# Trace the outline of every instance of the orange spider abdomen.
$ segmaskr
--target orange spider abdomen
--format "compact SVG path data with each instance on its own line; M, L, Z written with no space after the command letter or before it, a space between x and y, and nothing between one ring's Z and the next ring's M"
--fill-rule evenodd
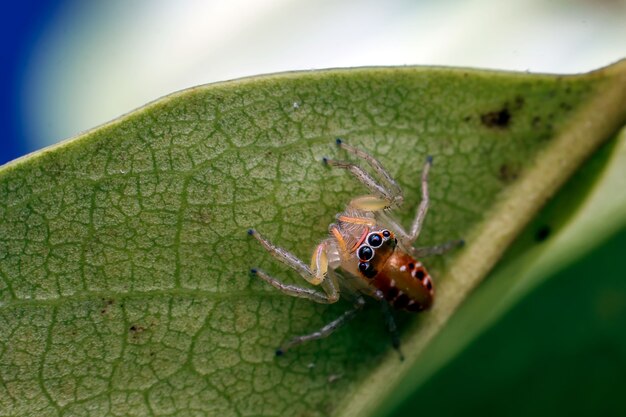
M377 288L382 294L385 299L395 308L415 312L422 311L429 308L432 304L434 293L434 289L431 277L421 262L417 261L409 255L401 251L394 251L387 259L383 266L373 278L371 284Z

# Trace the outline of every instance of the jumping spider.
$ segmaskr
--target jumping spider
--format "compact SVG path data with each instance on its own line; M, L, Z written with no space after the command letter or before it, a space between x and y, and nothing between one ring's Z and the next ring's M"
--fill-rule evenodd
M417 258L433 255L440 255L463 244L463 240L456 240L432 247L414 248L413 244L418 238L429 206L428 183L428 174L432 164L432 156L427 158L421 176L422 198L409 232L387 215L388 211L401 205L403 197L401 188L378 161L372 156L337 139L338 147L365 161L377 175L378 181L356 164L324 158L323 162L329 166L349 170L372 194L353 198L344 211L336 215L336 222L329 226L330 236L319 244L313 253L310 266L285 249L276 246L252 229L248 231L272 256L296 271L308 282L314 286L320 286L323 291L286 284L258 269L251 269L252 273L287 295L308 299L323 304L333 304L340 298L340 289L354 295L354 307L316 332L293 338L276 350L277 355L305 342L326 337L351 318L364 304L363 294L382 302L385 312L388 306L412 312L419 312L429 308L433 302L434 292L433 281L423 264ZM399 352L399 341L392 316L387 314L387 322L393 337L394 346ZM345 274L338 274L337 269Z

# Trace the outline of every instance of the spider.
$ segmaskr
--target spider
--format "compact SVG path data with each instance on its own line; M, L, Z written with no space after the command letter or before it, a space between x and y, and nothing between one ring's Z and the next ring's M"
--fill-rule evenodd
M317 331L290 339L275 351L280 356L289 349L306 342L326 337L353 317L365 304L364 295L381 301L394 346L402 360L395 322L387 306L411 312L419 312L427 309L432 305L434 294L433 280L422 263L417 258L433 255L439 255L464 244L464 240L454 240L436 246L417 248L412 246L419 236L429 206L428 177L433 158L428 155L421 176L422 197L410 230L407 231L387 214L391 209L399 207L403 201L402 190L378 160L367 153L336 139L337 146L368 164L376 175L376 179L357 164L324 158L323 162L327 165L349 171L369 190L370 194L352 199L344 211L336 214L336 222L329 225L329 237L319 243L313 253L310 266L288 251L273 244L254 229L247 230L271 255L297 272L311 285L319 286L321 290L286 284L259 269L252 269L251 273L287 295L308 299L318 303L331 304L340 300L340 289L353 295L354 305L340 316Z

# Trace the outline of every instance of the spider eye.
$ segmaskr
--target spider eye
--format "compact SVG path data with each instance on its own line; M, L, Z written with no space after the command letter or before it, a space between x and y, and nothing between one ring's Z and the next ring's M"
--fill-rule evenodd
M388 230L384 230L383 229L382 234L384 238L389 238L391 234Z
M381 246L383 242L383 239L381 235L377 233L373 233L368 236L367 241L369 245L373 248L377 248Z
M359 259L363 261L367 261L371 260L374 256L374 251L371 247L364 245L359 248L357 252Z
M359 270L364 276L368 278L372 278L377 274L376 270L374 270L373 266L368 262L360 262L359 265Z

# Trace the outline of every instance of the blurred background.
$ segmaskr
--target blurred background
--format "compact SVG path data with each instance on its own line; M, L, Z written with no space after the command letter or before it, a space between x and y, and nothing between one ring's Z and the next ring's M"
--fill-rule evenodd
M27 0L15 3L1 16L2 90L2 122L5 133L0 143L0 164L92 128L164 95L194 85L271 72L374 65L438 65L465 66L524 71L569 73L582 72L604 66L626 56L626 0L511 0L506 2L445 0L436 1L402 0L385 1L353 0L291 0L169 1L141 0L131 1Z

